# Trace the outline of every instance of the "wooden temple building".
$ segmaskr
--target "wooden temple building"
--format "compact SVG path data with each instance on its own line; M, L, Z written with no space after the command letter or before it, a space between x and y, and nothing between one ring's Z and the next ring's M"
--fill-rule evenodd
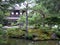
M9 26L7 27L12 26L18 26L16 25L10 25L13 23L17 23L17 20L20 19L20 10L19 6L15 5L16 6L11 9L9 9L10 13L10 15L6 17L5 16L5 20L6 20L3 25L5 26Z
M3 25L5 26L2 28L6 28L19 27L20 25L21 24L16 24L18 19L20 19L20 15L24 15L22 14L26 12L25 10L21 10L19 5L17 4L16 4L11 8L13 9L9 9L10 13L10 15L4 18L6 20ZM12 25L13 22L15 25ZM23 25L22 23L21 25Z

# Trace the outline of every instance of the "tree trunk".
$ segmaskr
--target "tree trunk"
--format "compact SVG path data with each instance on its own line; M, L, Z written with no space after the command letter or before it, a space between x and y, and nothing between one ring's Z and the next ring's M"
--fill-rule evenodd
M28 3L26 6L26 35L28 32L28 11L27 13L28 9Z
M42 24L44 28L45 26L45 15L41 9L40 11L41 16L42 14Z

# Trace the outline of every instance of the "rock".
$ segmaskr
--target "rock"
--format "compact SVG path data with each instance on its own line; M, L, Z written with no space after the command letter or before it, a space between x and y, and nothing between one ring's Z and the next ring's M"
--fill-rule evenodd
M32 39L35 41L40 40L37 38L39 37L36 37Z
M56 39L57 37L55 33L54 32L51 36L52 39Z

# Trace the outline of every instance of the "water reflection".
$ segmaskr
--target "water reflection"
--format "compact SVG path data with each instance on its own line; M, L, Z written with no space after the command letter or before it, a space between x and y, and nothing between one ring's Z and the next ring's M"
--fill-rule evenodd
M19 39L9 39L8 38L7 43L6 45L58 45L58 41L38 41L36 42L35 40L35 42L27 40ZM4 43L4 45L5 45L5 44Z

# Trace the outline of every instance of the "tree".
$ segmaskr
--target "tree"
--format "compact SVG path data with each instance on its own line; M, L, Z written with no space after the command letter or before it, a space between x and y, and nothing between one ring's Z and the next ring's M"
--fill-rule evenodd
M59 16L60 14L60 0L53 0L55 1L51 0L38 0L40 5L42 2L42 5L48 10L52 17L53 16Z
M47 23L50 27L51 30L52 25L58 25L58 29L59 29L60 23L60 18L56 17L50 17L45 19L46 25Z
M60 0L53 0L55 1L51 0L38 0L37 3L38 5L34 7L34 10L39 13L41 13L39 14L43 16L41 16L42 18L42 22L44 26L44 24L45 18L48 17L53 17L51 16L55 17L58 16L56 17L60 17L59 14L60 16L60 5L59 7L60 3L59 4Z
M49 12L48 11L42 4L43 3L41 3L37 5L33 8L34 12L36 12L40 14L41 16L43 28L45 26L44 21L46 16Z

